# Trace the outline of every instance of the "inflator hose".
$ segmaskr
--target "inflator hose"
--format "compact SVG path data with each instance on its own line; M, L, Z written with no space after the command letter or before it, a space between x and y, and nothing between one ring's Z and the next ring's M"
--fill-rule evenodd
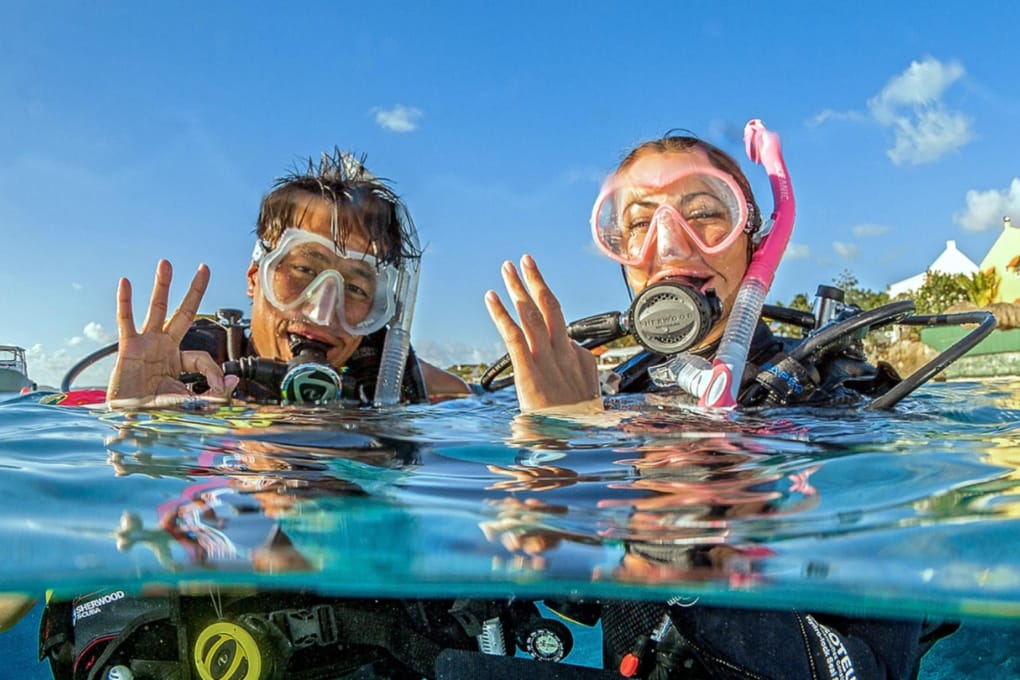
M954 324L979 323L978 327L973 330L885 393L871 401L865 408L869 410L888 409L974 347L995 329L998 322L992 313L985 311L974 311L948 314L920 315L909 317L899 322L905 325L917 325L930 326Z

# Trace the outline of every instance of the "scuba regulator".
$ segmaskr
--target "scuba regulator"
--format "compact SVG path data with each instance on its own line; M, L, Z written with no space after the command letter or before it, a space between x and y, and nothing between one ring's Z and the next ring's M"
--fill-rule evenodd
M603 345L631 334L642 347L656 354L669 356L686 351L702 342L722 315L722 304L713 288L703 292L692 286L676 280L663 280L644 289L634 298L627 312L610 312L583 318L568 325L567 334L588 350ZM512 384L513 376L496 380L497 376L512 366L510 356L506 354L490 366L478 383L487 391L496 391Z
M665 280L643 289L634 299L627 314L627 325L637 341L649 351L668 356L685 351L699 344L722 315L722 305L713 288L704 293L690 286L669 280Z
M246 380L252 380L270 388L278 387L282 404L325 404L337 401L342 393L342 379L340 373L326 361L327 347L322 343L300 336L292 335L289 340L293 358L286 363L258 357L243 357L235 361L225 361L222 367L225 374L238 376Z
M257 383L279 397L281 404L323 405L339 401L343 393L343 379L340 372L330 364L326 358L328 347L323 343L298 335L290 335L289 340L292 358L286 362L258 357L240 357L245 325L240 310L232 309L219 309L217 313L217 322L226 329L227 356L230 358L221 365L225 375L235 375L245 380ZM181 376L181 381L190 384L196 393L203 392L209 388L202 374L188 373Z

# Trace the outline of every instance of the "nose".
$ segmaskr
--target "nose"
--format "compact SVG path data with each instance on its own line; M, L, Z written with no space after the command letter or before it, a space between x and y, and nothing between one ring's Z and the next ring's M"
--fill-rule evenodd
M340 283L331 276L326 278L309 294L307 302L301 310L308 320L315 324L333 329L335 327L339 328L340 322L340 304L341 296Z
M653 216L656 242L656 254L660 260L679 259L689 259L692 255L695 247L686 227L682 224L676 211L667 206L660 206Z

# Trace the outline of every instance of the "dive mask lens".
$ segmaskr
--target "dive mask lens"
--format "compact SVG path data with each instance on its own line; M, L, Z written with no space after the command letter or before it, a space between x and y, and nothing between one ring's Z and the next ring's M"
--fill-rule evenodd
M713 254L725 250L737 239L748 219L747 203L740 189L729 175L712 167L695 169L685 168L672 172L650 172L643 168L641 174L625 173L611 176L605 184L594 206L591 221L593 237L600 248L612 259L624 265L633 266L644 262L653 248L661 241L673 241L682 235L704 253ZM655 168L664 171L668 168Z
M273 250L263 257L259 265L262 287L268 301L282 311L297 311L311 323L356 335L367 335L383 327L394 316L397 274L394 267L380 263L374 256L354 251L344 252L329 239L303 230L287 229Z

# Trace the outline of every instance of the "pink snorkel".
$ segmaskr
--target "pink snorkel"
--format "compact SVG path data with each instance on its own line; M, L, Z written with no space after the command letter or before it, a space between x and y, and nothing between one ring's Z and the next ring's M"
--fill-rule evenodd
M791 235L795 217L795 202L777 134L767 130L761 120L753 119L746 125L744 134L745 146L749 159L763 166L769 177L775 205L771 219L772 227L755 252L737 295L715 360L711 363L690 353L682 353L650 371L656 383L662 385L677 385L698 398L700 407L729 408L736 405L742 376L751 343L765 299Z

